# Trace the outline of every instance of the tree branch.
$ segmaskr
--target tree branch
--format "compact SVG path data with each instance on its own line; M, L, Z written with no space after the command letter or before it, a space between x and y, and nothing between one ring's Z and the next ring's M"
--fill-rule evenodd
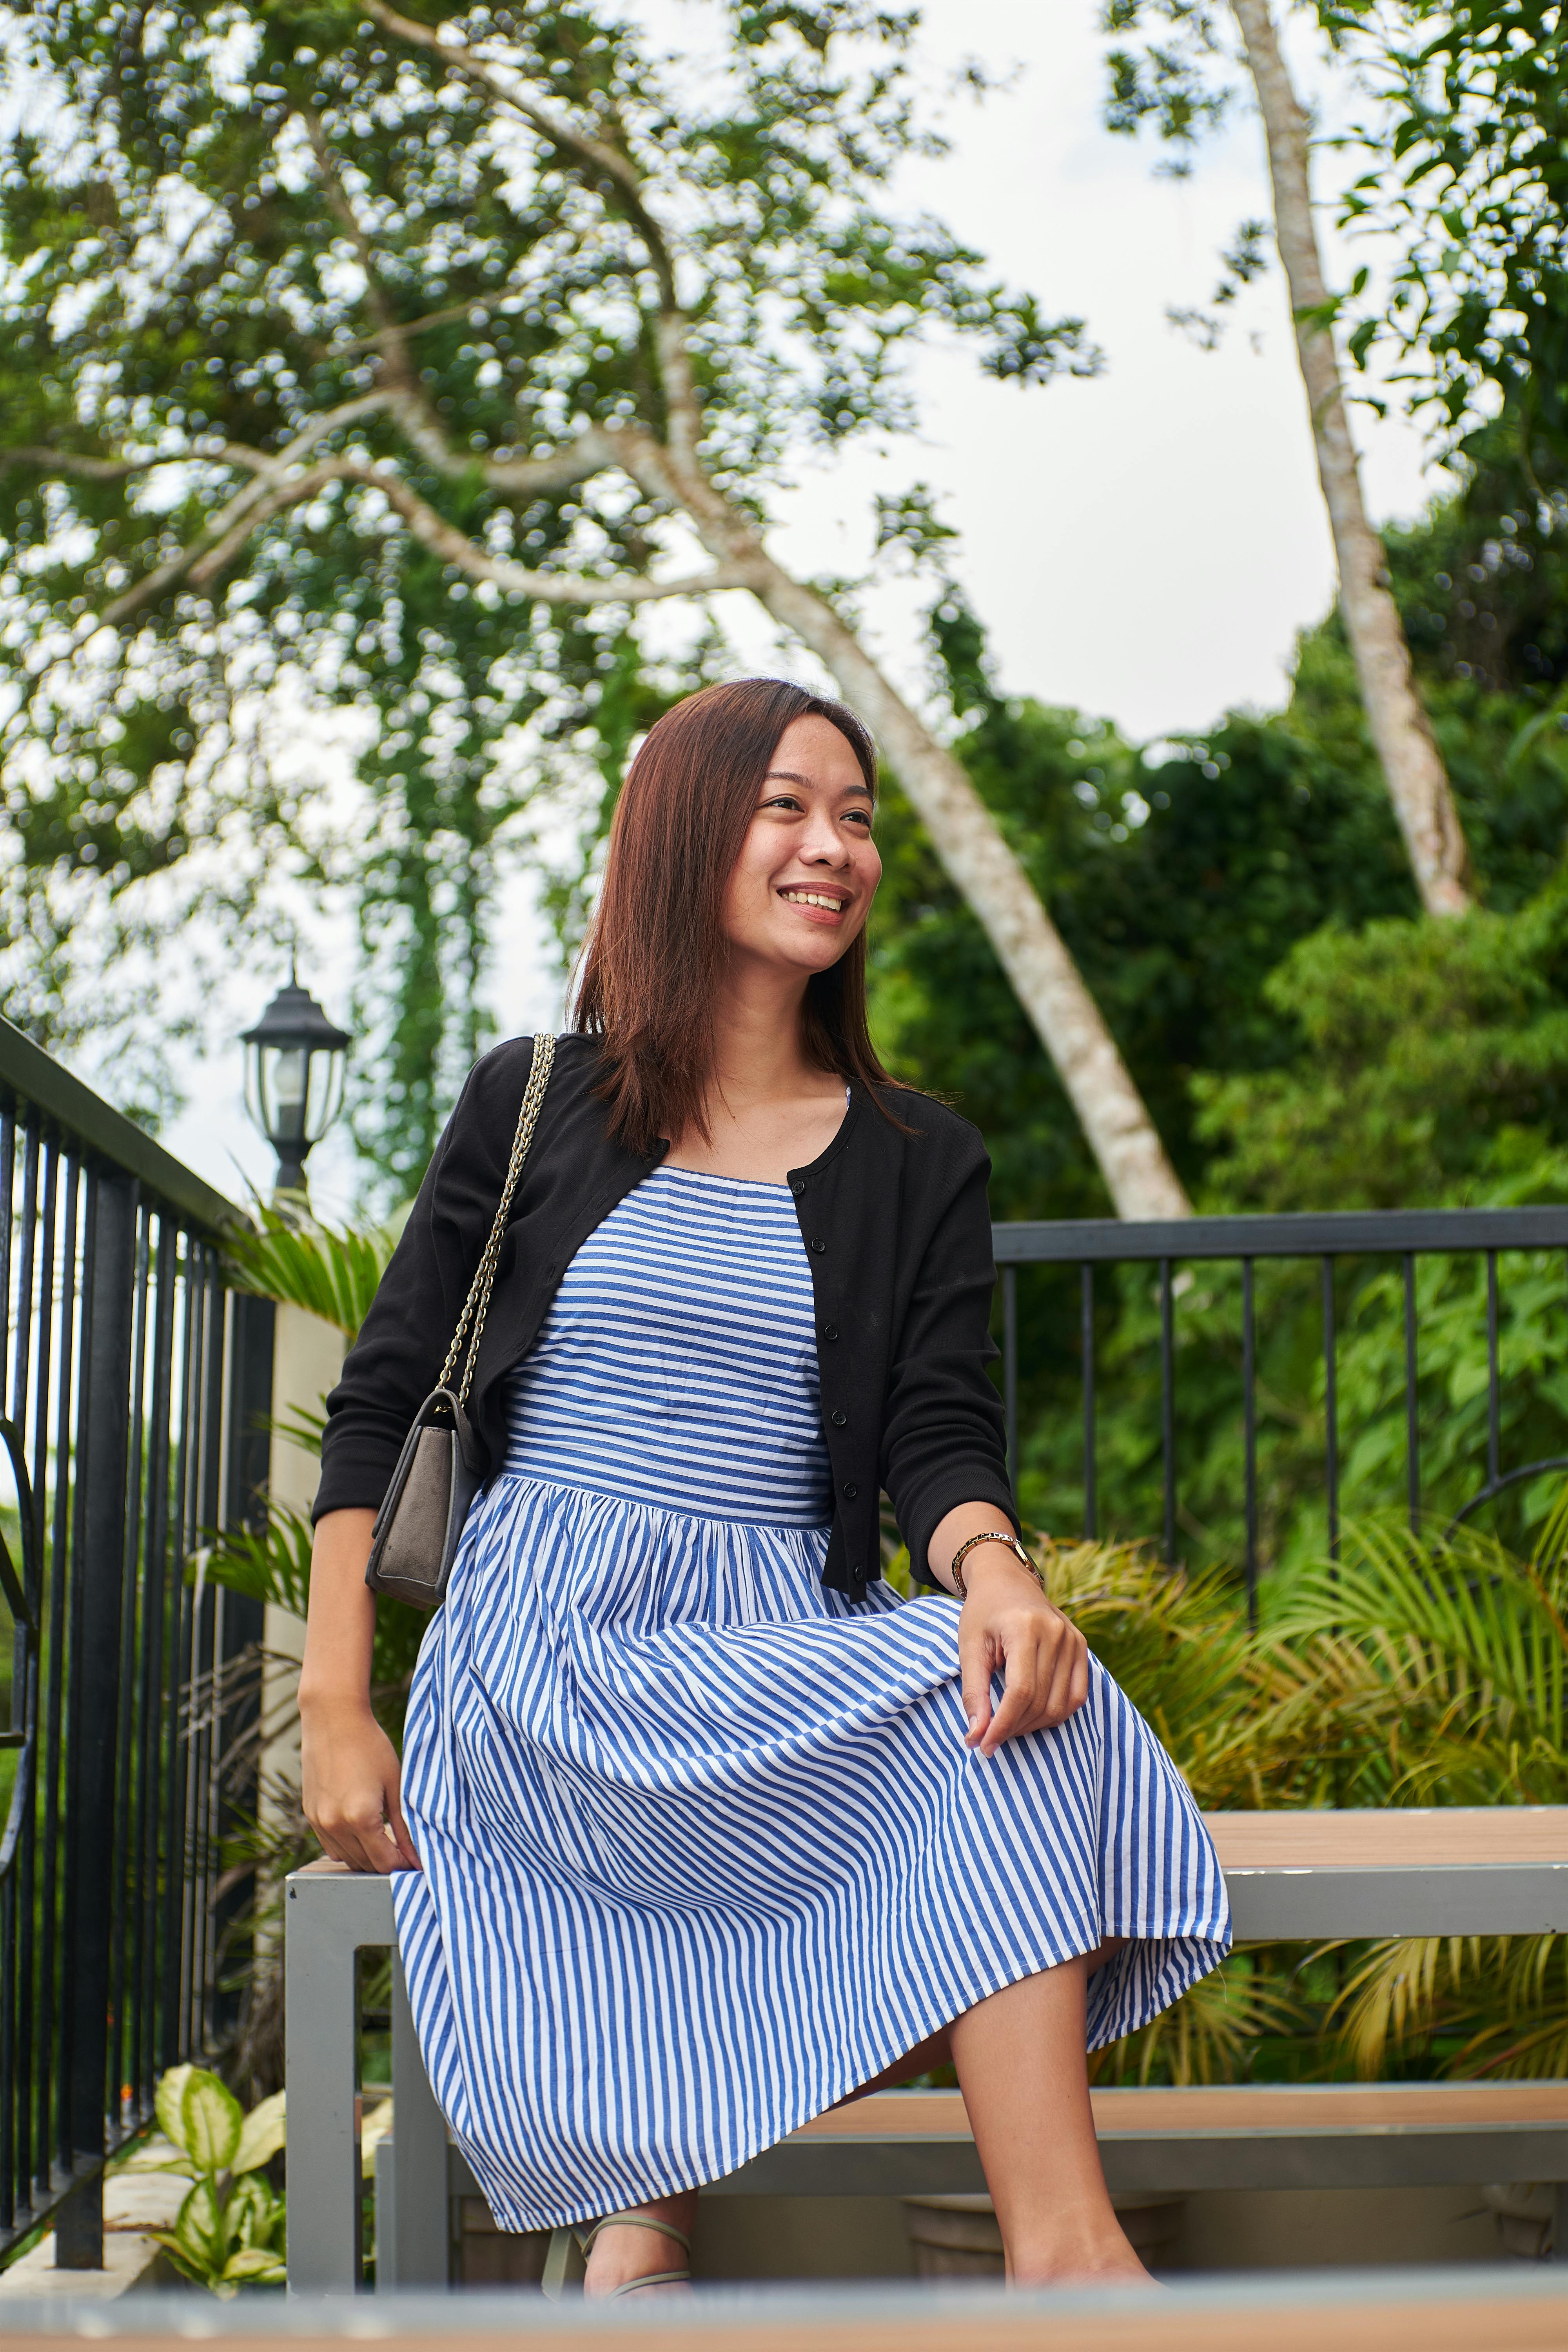
M58 474L74 474L94 481L114 481L174 461L165 457L139 459L108 459L67 450L55 450L40 446L22 446L0 450L0 472L17 464L32 466L41 471Z
M240 500L232 501L220 520L227 526L219 536L210 534L174 556L104 610L100 622L111 625L130 615L182 576L207 587L262 523L339 481L373 488L384 496L419 541L468 576L550 604L567 605L636 604L754 586L759 575L754 561L722 562L701 572L662 581L637 574L598 576L542 572L491 553L447 521L400 478L367 462L331 457L286 478L269 464Z
M521 115L546 141L595 168L613 183L645 242L660 287L661 305L672 310L678 307L672 261L663 232L647 209L639 173L631 160L613 146L550 114L510 87L468 49L443 41L433 28L403 16L383 0L363 0L364 11L388 33L435 56L496 102Z

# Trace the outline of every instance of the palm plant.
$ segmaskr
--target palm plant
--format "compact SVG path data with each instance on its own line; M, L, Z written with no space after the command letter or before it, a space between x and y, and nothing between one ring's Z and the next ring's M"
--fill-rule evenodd
M1300 1577L1271 1623L1265 1642L1300 1693L1281 1706L1274 1732L1288 1736L1309 1703L1340 1802L1388 1805L1568 1802L1568 1486L1545 1520L1534 1559L1525 1559L1469 1528L1422 1535L1375 1525L1349 1530L1344 1559ZM1538 2075L1568 2073L1568 1937L1388 1937L1363 1947L1324 2021L1356 2071L1370 2076L1413 2057L1437 2073Z

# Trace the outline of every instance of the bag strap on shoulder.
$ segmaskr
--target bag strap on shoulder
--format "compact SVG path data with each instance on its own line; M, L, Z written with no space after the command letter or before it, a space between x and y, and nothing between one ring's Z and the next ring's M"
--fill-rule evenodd
M513 1139L509 1164L496 1216L458 1321L437 1386L452 1391L452 1378L471 1320L472 1330L460 1383L454 1392L459 1406L467 1403L510 1208L526 1156L531 1146L553 1060L556 1042L553 1034L539 1034L534 1039L531 1069Z

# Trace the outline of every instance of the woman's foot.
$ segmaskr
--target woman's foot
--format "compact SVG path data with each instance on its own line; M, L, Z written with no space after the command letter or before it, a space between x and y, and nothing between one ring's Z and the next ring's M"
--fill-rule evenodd
M584 2292L586 2298L602 2299L682 2293L689 2289L689 2229L694 2217L695 2197L689 2195L657 2201L603 2219L584 2235L586 2266Z

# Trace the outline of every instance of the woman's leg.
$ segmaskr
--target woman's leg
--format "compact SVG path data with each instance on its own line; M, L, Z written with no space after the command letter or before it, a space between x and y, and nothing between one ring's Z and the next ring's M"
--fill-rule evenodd
M595 2233L588 2256L584 2294L598 2298L649 2274L685 2268L688 2259L679 2241L653 2229L614 2223ZM696 2221L697 2191L691 2190L652 2200L631 2210L670 2221L689 2240ZM672 2287L649 2291L655 2294L679 2291Z
M1121 1946L1117 1941L1093 1954L1031 1976L991 1996L954 2021L949 2031L953 2059L1005 2246L1009 2278L1021 2284L1099 2275L1147 2275L1118 2224L1100 2166L1089 2101L1086 2059L1086 1985L1093 1966Z

